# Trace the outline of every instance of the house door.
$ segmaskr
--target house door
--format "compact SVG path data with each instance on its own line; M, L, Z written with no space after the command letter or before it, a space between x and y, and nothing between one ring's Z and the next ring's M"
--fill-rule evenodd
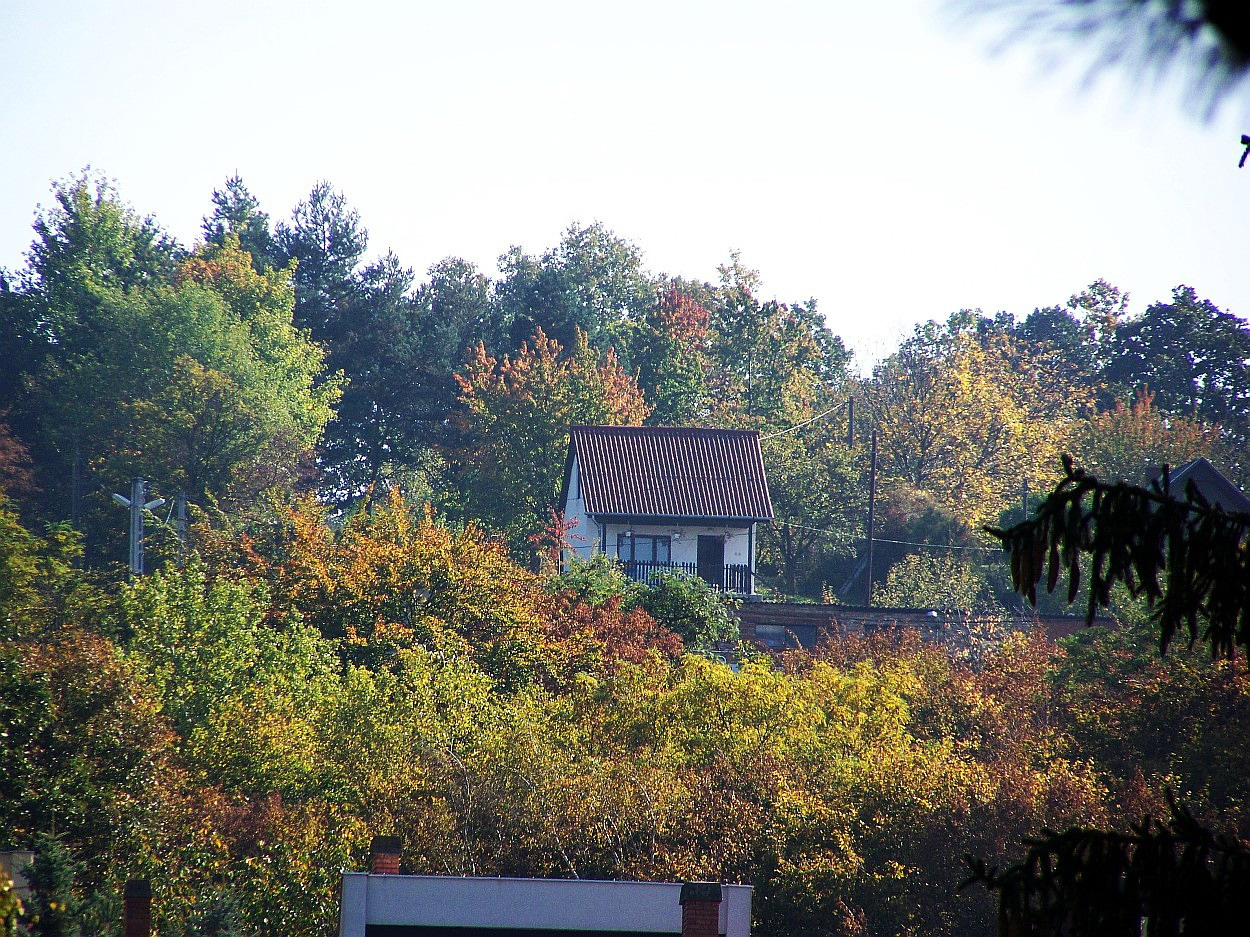
M718 588L724 588L725 565L724 561L725 549L724 538L717 536L699 535L697 546L697 570L699 577Z

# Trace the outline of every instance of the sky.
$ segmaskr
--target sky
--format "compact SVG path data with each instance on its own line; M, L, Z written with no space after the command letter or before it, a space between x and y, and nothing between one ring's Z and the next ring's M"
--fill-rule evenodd
M1184 282L1225 310L1250 316L1245 246L1250 232L1250 168L1237 170L1240 132L1250 132L1250 90L1230 96L1208 121L1173 77L1153 85L1104 69L1086 82L1091 56L1082 46L1060 47L1057 61L1029 36L1002 47L1002 23L958 16L938 0L890 2L575 2L220 0L210 4L144 0L0 0L0 267L22 267L36 207L49 201L51 183L89 166L114 179L121 197L188 245L196 240L213 191L237 172L274 220L281 218L321 179L342 191L370 231L370 254L392 250L419 274L445 256L462 256L493 275L497 257L513 243L540 254L572 223L599 221L640 248L650 271L711 280L733 250L763 275L763 297L796 302L812 298L864 367L887 353L920 322L966 307L1025 315L1037 306L1059 304L1100 276L1130 293L1138 312Z

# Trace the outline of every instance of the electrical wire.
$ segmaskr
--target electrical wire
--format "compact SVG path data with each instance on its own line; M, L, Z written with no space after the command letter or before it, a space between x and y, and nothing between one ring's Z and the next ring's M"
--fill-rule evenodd
M819 414L800 423L789 427L760 437L761 441L777 437L794 431L802 428L821 419L830 414L847 406L847 401L843 401L842 403L836 404Z
M959 550L992 553L1001 552L1001 548L958 545L952 544L948 545L905 541L873 537L873 543L879 543L919 547L941 550ZM772 524L810 531L830 536L839 536L838 532L773 519ZM860 537L855 539L866 542L868 538Z

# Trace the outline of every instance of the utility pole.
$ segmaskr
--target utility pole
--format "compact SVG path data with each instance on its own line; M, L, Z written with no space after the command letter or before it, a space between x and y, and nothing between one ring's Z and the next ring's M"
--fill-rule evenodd
M848 401L848 415L847 434L846 439L848 448L853 448L855 441L855 399L852 395Z
M131 484L130 498L114 493L112 499L129 510L130 517L129 540L129 567L132 577L144 574L144 557L143 546L144 532L143 511L155 509L166 503L162 497L145 503L146 480L142 478L133 478Z
M179 491L175 497L174 513L176 534L179 541L178 563L180 567L184 565L190 544L189 537L189 528L186 491Z
M1027 521L1029 516L1029 482L1026 476L1022 482L1022 520Z
M876 472L877 466L877 433L874 428L871 435L871 455L869 484L870 486L868 511L867 534L866 605L870 608L873 603L874 583L873 558L875 526Z

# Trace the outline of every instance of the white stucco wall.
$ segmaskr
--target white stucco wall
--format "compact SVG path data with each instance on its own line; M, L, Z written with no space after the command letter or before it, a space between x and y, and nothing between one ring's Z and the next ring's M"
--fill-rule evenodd
M681 883L650 882L407 876L344 873L342 878L339 937L365 937L370 926L460 928L548 930L583 933L621 930L654 933L658 937L681 934ZM726 937L750 937L752 886L723 884L718 932Z
M749 564L749 537L747 528L735 528L720 526L703 526L668 524L658 524L654 525L609 523L605 525L607 534L607 553L615 557L618 534L632 530L636 535L667 536L671 539L671 563L697 563L697 545L699 535L720 537L725 541L725 564Z
M579 481L579 467L575 456L571 468L565 516L565 521L576 520L577 524L565 536L571 546L565 552L564 562L567 564L572 557L585 561L593 552L601 552L601 531L595 520L586 514Z

